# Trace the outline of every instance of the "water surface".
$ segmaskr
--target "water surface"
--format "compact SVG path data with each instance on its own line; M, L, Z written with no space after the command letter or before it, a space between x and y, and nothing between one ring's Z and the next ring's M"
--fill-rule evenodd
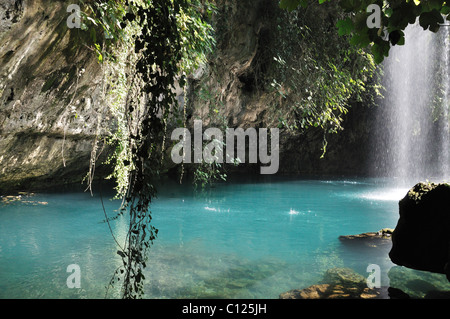
M167 182L159 187L159 194L152 207L153 225L159 229L158 237L151 249L146 278L146 298L276 298L286 290L304 288L320 281L326 270L335 267L349 267L366 277L368 264L378 264L382 271L382 285L388 284L387 273L392 265L387 256L390 247L357 249L341 244L339 236L379 230L383 228L394 228L398 219L398 202L412 185L395 186L387 180L364 179L331 179L327 180L272 178L261 181L233 181L217 185L205 192L194 192L191 186ZM114 271L121 263L114 240L106 223L99 193L90 194L79 190L39 193L16 202L0 205L0 298L104 298L107 285ZM81 272L81 288L68 288L66 281L68 276L67 265L79 264ZM110 223L114 234L121 243L127 228L126 215ZM108 216L114 216L120 203L110 200L112 192L104 192L102 197ZM117 297L115 290L108 290L108 297Z

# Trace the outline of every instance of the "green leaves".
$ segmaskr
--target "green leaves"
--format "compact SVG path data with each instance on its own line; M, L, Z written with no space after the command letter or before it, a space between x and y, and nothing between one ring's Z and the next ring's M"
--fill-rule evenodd
M217 8L213 5L207 2L201 2L197 0L189 6L183 7L177 17L178 30L180 34L181 42L181 50L182 56L180 68L182 72L189 74L193 72L198 68L200 64L206 62L206 55L211 53L216 45L213 27L201 16L199 8L211 15L216 12Z
M439 0L428 0L424 1L420 1L420 4L424 11L430 11L437 10L439 11L443 5L443 1Z
M403 31L410 24L414 24L417 19L424 30L429 30L436 33L440 28L440 25L445 22L445 18L450 22L450 6L447 1L443 0L411 1L405 1L389 0L385 1L373 0L340 0L339 5L345 12L351 14L337 23L338 34L342 36L347 36L351 35L350 40L351 44L361 48L370 47L377 63L381 63L385 57L389 54L390 47L394 45L403 45L405 42ZM367 7L374 4L378 5L380 9L380 19L382 23L381 27L375 31L368 27L366 20L368 17ZM292 0L280 0L280 7L291 11L295 9L300 5L306 6L308 1ZM326 0L318 0L319 3L324 3ZM387 33L389 39L384 39Z
M440 24L444 23L444 20L441 14L437 9L433 9L432 11L428 12L424 12L420 15L419 20L419 24L423 27L424 31L428 29L433 32L437 32L440 28Z
M389 42L393 45L403 45L405 42L404 32L400 30L395 30L390 33L389 34Z
M80 1L83 6L83 12L81 12L82 22L82 30L89 34L91 40L86 43L89 46L94 47L98 55L98 62L103 63L106 57L114 58L112 55L111 48L117 44L126 41L126 35L124 31L124 27L121 23L122 19L125 14L125 5L123 0L118 1L110 0L102 2L98 1L92 1L82 0Z
M387 21L386 26L391 30L398 29L403 30L410 24L414 24L419 13L419 7L415 6L414 2L404 2L402 1L400 5L390 7L392 13L390 17L386 17L385 21Z
M359 0L340 0L339 3L340 7L344 9L345 12L354 12L360 11L363 6L363 1ZM367 3L364 7L364 12L366 8L369 3Z
M379 40L371 46L371 51L374 57L375 62L379 64L380 63L384 60L384 58L388 56L389 54L390 45L388 41Z
M450 6L447 4L445 5L441 8L440 13L444 15L448 15L450 12Z
M350 40L350 44L357 47L368 47L371 42L372 42L369 37L368 33L354 33Z
M324 134L324 143L321 151L326 152L326 136L342 129L342 122L350 102L354 100L361 101L365 100L365 91L370 92L369 87L366 83L372 78L375 67L372 56L355 46L350 45L346 40L350 40L357 44L364 41L368 44L372 42L367 33L357 33L356 29L361 22L365 26L365 14L359 18L348 15L343 17L342 11L336 3L331 2L326 4L327 8L312 4L307 11L299 9L295 12L284 12L277 20L278 33L273 36L276 40L271 51L274 63L273 78L269 84L272 93L279 97L278 101L273 104L273 117L278 119L278 127L286 130L303 132L310 129ZM314 17L321 13L328 12L327 23ZM335 33L329 30L336 26Z
M340 36L347 35L351 34L354 29L354 24L352 19L348 18L344 19L346 20L340 20L338 21L336 26L338 27L338 33Z

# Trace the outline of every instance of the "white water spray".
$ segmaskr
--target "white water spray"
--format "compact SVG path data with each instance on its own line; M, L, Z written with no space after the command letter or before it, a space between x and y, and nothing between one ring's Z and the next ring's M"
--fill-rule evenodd
M414 183L420 180L438 181L449 180L450 175L449 94L449 56L450 44L448 27L442 27L438 34L423 30L418 24L409 26L405 31L405 45L392 47L388 58L385 58L383 84L386 89L385 97L382 103L378 106L377 131L374 135L374 141L373 168L376 174L399 179L400 183Z

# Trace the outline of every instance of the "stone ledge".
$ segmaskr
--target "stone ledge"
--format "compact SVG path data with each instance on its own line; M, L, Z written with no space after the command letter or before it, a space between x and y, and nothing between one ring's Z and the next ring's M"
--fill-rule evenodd
M344 243L354 243L363 244L370 247L376 247L380 245L391 244L391 238L393 233L393 229L388 228L384 228L376 232L368 232L355 235L345 235L339 236L339 240Z

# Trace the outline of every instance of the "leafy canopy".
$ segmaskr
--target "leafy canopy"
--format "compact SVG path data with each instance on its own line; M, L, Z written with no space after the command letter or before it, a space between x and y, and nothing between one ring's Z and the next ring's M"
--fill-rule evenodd
M429 0L425 1L415 0L407 0L403 1L397 0L338 0L340 7L349 15L337 23L338 31L340 35L349 35L351 43L362 48L370 46L376 62L381 63L388 55L391 46L398 45L403 45L405 42L404 31L409 24L414 24L417 20L424 30L429 30L436 33L445 22L445 20L450 21L450 2L443 0ZM369 27L367 20L373 14L373 10L368 10L369 5L378 5L380 9L380 28ZM299 6L306 7L308 4L308 0L280 0L279 4L281 8L291 11ZM318 0L320 4L331 0Z

